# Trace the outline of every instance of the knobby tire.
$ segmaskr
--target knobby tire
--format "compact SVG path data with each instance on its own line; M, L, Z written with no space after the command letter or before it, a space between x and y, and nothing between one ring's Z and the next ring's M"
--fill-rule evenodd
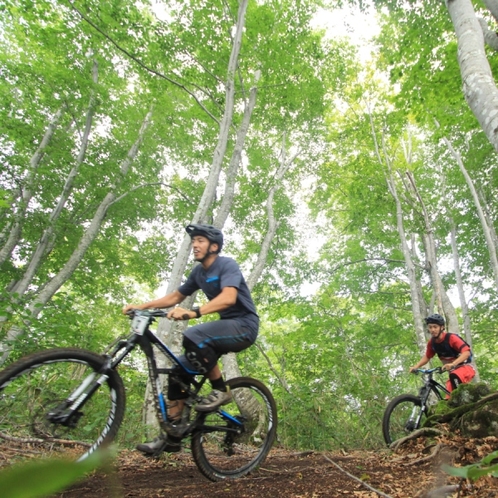
M227 383L231 390L233 398L231 403L222 407L216 412L205 414L202 419L203 425L192 436L191 450L195 462L202 475L213 481L219 481L225 479L233 479L241 477L256 469L266 458L275 440L277 427L277 410L275 401L270 391L262 382L249 378L242 377L230 379ZM238 433L230 432L230 429L241 428L237 423L231 423L230 419L243 422L243 430Z
M9 455L13 461L39 455L63 455L80 460L84 459L98 448L109 444L115 437L123 419L125 407L125 391L122 380L115 370L107 373L108 377L90 398L70 424L66 426L48 421L47 415L67 399L89 374L98 372L105 364L104 358L92 352L74 348L57 348L32 354L20 359L0 372L0 446L4 454Z
M416 430L422 425L425 419L425 415L422 416L419 424L415 426L409 419L414 407L421 408L421 401L419 397L411 394L403 394L393 399L388 405L384 413L382 427L384 439L387 445L389 445Z

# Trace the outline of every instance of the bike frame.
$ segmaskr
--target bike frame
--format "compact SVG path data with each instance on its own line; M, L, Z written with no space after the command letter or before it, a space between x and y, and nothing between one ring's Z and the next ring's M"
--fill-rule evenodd
M421 401L421 407L413 407L412 413L408 422L414 422L414 428L419 428L423 414L427 412L427 402L431 392L434 392L439 401L443 399L443 392L445 396L450 392L440 383L433 379L433 374L442 372L440 366L432 369L418 369L413 372L423 374L424 385L419 389L419 397Z
M89 375L75 391L54 411L47 415L51 422L70 425L78 421L81 413L81 409L86 402L109 377L108 373L117 368L127 355L131 353L138 345L147 357L148 363L148 371L156 404L156 413L161 427L167 432L172 431L171 422L168 418L166 403L159 380L159 374L171 376L178 367L191 378L189 385L181 384L189 395L185 402L189 410L193 404L201 399L198 394L207 379L204 375L183 365L180 360L156 334L150 330L150 324L154 322L157 317L166 317L166 311L144 311L134 310L131 327L132 333L125 339L119 340L105 356L107 361L99 372ZM156 346L159 351L173 363L173 367L165 368L158 368L152 346ZM243 423L220 409L220 415L231 422L237 427L242 427ZM190 427L183 431L182 437L186 436L196 427L203 416L198 414ZM227 432L237 432L237 429L226 428ZM201 380L195 379L196 375L203 375Z

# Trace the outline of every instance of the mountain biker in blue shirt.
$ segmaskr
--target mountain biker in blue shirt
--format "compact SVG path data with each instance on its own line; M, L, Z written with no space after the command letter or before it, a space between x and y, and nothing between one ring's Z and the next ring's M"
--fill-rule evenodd
M123 313L133 309L166 308L175 307L169 311L167 317L174 320L195 319L207 314L219 313L220 320L197 324L186 329L183 334L183 345L186 353L179 358L187 368L204 373L210 381L213 391L194 408L201 412L213 411L219 407L230 402L232 396L223 379L218 363L220 356L225 353L242 351L254 343L258 334L259 326L259 318L248 287L239 267L233 258L218 256L223 246L223 233L213 226L204 224L191 224L185 228L191 239L194 259L201 264L195 266L185 283L176 290L161 298L138 305L128 304L123 309ZM170 381L168 388L168 415L173 424L180 419L186 396L179 384ZM181 448L179 439L162 435L151 443L140 444L136 448L147 454L157 454L163 451L178 452ZM202 290L209 300L206 304L189 310L176 305L198 290Z

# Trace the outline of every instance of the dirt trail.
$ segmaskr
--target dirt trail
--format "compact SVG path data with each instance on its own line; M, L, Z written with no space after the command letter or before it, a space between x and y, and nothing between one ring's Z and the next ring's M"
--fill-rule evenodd
M209 481L199 473L187 449L179 454L164 455L160 460L152 460L144 457L137 452L127 451L121 452L113 470L96 473L61 494L56 498L93 498L97 496L113 498L130 497L162 498L169 495L186 498L219 498L224 496L241 498L318 497L369 497L388 496L394 498L423 498L431 490L447 487L449 497L498 498L498 478L482 477L473 485L449 476L441 470L441 463L447 463L458 466L480 461L482 457L498 449L498 437L478 440L440 438L430 445L422 440L412 441L397 453L386 450L374 452L293 452L275 448L260 469L245 478L214 483ZM460 495L456 490L460 483Z

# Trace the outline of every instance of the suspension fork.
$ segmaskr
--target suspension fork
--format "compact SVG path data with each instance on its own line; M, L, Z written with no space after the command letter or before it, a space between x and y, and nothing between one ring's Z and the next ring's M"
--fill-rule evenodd
M412 412L410 419L414 421L415 425L414 429L419 429L420 425L423 414L427 411L427 401L431 391L430 386L426 385L421 388L419 392L419 396L421 403L420 407L414 406Z
M81 409L85 404L93 395L109 378L110 371L115 369L121 362L135 347L136 342L133 339L125 341L119 341L109 354L104 354L105 362L98 372L93 372L86 376L78 387L60 404L55 409L47 414L47 418L50 422L67 426L76 423L82 414Z
M55 410L51 411L47 414L47 418L50 422L63 425L68 426L76 422L82 414L80 410L91 396L108 380L109 376L108 372L112 369L110 356L98 372L93 372L86 376L78 387L68 396L64 402L58 405Z

